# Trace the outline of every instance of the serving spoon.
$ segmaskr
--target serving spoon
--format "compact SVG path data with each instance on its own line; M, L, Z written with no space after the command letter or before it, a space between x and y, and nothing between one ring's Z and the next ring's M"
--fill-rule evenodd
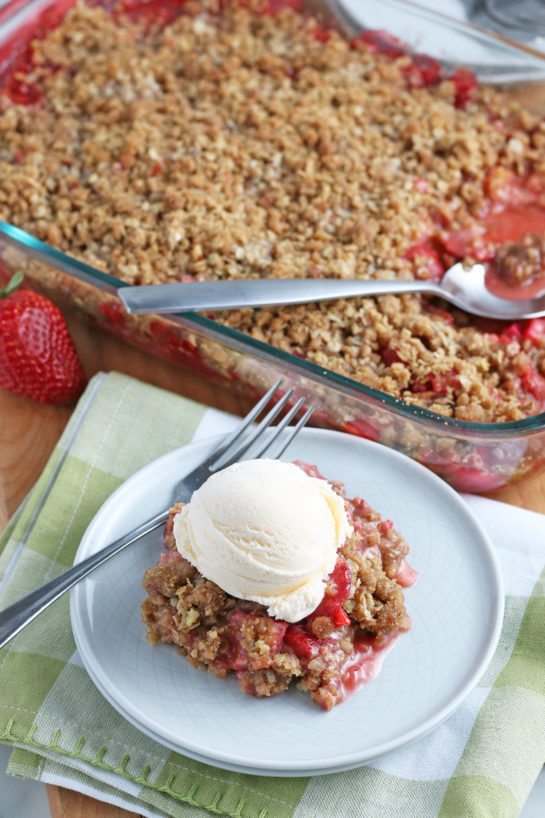
M136 286L125 286L117 289L117 293L128 312L136 314L151 313L160 314L299 304L345 298L375 296L390 294L421 293L439 297L472 314L490 318L511 321L545 316L545 291L535 297L519 300L512 300L496 296L488 290L485 283L486 267L480 263L466 268L460 261L448 269L438 282L426 280L374 280L318 278L314 279L254 279L176 283Z
M434 47L428 56L435 58L447 72L451 72L462 65L472 73L482 85L515 85L526 82L542 82L545 76L545 55L540 50L471 22L448 15L439 10L411 0L382 0L379 21L372 3L369 10L364 2L347 4L344 0L302 0L301 11L318 17L339 30L350 39L360 34L362 30L387 28L390 34L396 34L408 42L418 43L423 34L431 36L437 31ZM448 43L440 37L449 31ZM415 49L407 48L409 54Z

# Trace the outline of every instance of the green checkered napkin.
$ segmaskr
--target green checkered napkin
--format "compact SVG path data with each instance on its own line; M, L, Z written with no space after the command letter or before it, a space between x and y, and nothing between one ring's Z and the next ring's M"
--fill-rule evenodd
M244 818L414 818L517 817L545 761L545 517L481 498L467 497L467 501L491 535L500 556L506 585L506 617L498 650L483 679L456 713L427 736L356 770L312 778L269 778L233 773L187 759L153 741L124 720L102 697L82 667L70 629L68 595L64 596L0 651L0 740L13 746L8 773L70 787L149 816L175 816L197 818L212 814ZM110 493L136 470L174 447L232 427L232 417L116 373L97 376L90 384L34 490L9 525L0 543L0 607L6 606L71 565L80 540L91 518Z

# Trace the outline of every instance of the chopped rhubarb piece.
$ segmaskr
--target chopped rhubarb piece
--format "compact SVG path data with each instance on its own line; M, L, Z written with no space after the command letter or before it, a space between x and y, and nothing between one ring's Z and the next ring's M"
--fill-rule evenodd
M488 198L493 202L504 204L508 203L510 199L514 180L514 175L512 171L502 166L495 166L487 172L483 185L484 190Z
M383 361L386 365L390 365L397 362L403 362L397 351L389 344L381 351L381 356Z
M121 302L117 303L112 301L110 302L104 302L98 306L99 311L107 317L111 323L123 326L127 323L127 314Z
M387 31L381 30L369 30L363 32L352 40L352 47L355 47L360 42L365 44L370 52L374 53L378 53L393 59L405 56L407 52L406 48L399 39L391 35Z
M414 261L414 273L416 278L427 278L433 280L439 280L444 274L445 270L438 253L434 248L425 243L414 245L405 253L405 258Z
M447 252L451 254L457 259L461 259L466 256L470 256L478 262L482 262L492 260L494 253L494 248L484 237L485 229L482 225L472 224L458 230L445 232L441 236L441 243Z
M523 373L520 378L522 387L533 395L539 403L545 402L545 378L538 373L532 366L529 366Z
M418 178L413 180L413 185L419 192L424 193L428 192L430 188L430 185L427 179L422 178Z
M305 660L309 660L318 656L320 650L319 645L319 640L309 634L301 626L290 624L287 628L285 633L283 645L292 650L298 658Z
M411 386L411 391L416 394L421 393L432 392L438 397L445 397L448 393L448 388L459 389L461 385L456 370L446 373L431 373L426 381L415 381Z
M411 385L410 389L413 394L426 394L431 391L431 385L429 381L421 381L415 380Z
M348 565L342 558L338 558L335 566L328 579L328 586L325 594L322 600L318 606L307 618L307 624L311 624L316 619L320 617L329 617L337 628L350 624L350 619L341 607L348 597L350 592L351 582L351 573Z
M431 86L439 82L443 76L443 69L433 58L420 54L412 56L411 62L408 66L404 67L402 72L405 77L410 88L422 88Z
M168 565L166 566L174 565L180 562L184 559L181 555L176 549L171 549L173 550L168 550L162 553L160 557L160 561L161 565Z
M38 104L41 101L43 94L40 88L30 82L11 76L5 84L5 92L14 103L17 104L30 106Z
M545 334L545 318L534 318L524 323L522 333L523 340L529 339L534 345L539 345Z
M31 46L26 46L18 56L15 66L15 70L8 76L2 90L9 98L13 103L28 106L32 106L37 104L43 100L43 91L29 79L36 66Z
M429 303L424 305L425 312L442 318L445 322L451 326L455 325L454 319L451 313L446 310L439 307L431 303Z
M499 336L499 341L505 343L509 343L513 340L521 341L522 337L522 332L520 324L516 322L511 324L504 328Z
M312 31L312 35L315 40L319 42L325 43L330 39L332 35L332 31L318 24Z
M457 371L454 369L447 373L431 373L429 378L432 389L440 396L443 396L447 394L447 389L450 387L454 389L459 389L461 386Z
M474 96L477 86L477 81L475 76L469 70L462 68L457 68L453 73L451 77L455 87L455 106L458 108L464 108L470 103Z
M344 423L343 430L348 433L357 435L373 441L380 441L380 434L371 424L364 420L355 418L353 421Z

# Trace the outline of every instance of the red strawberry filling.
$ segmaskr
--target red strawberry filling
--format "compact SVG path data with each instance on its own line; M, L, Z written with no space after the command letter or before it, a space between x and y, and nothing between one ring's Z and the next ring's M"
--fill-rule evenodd
M326 584L326 590L323 598L314 612L309 615L306 620L306 625L312 629L312 625L315 620L321 617L326 617L330 619L336 628L349 625L351 621L344 611L342 606L348 598L350 592L352 577L348 564L342 558L338 558L333 571L330 575Z
M306 662L318 656L320 649L319 639L311 635L300 625L290 624L287 628L284 639L284 646L294 652L297 657Z

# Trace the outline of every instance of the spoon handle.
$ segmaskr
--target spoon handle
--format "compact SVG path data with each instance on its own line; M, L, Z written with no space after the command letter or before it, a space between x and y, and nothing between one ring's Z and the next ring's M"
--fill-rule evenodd
M86 559L78 563L54 579L38 588L0 612L0 649L44 610L78 582L99 566L126 547L164 523L168 517L169 512L165 511L158 515Z
M129 313L168 313L298 304L363 296L374 296L386 294L420 293L429 292L440 294L440 289L433 282L421 281L327 279L254 279L202 282L177 283L139 286L126 286L118 289L117 293Z

